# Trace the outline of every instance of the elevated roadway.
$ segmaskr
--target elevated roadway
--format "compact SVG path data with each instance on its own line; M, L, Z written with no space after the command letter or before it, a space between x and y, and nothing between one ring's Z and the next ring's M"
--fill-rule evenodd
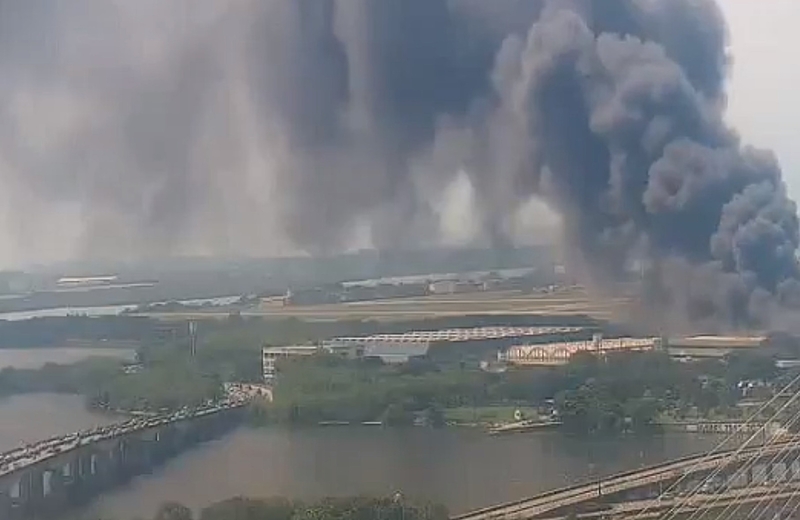
M185 408L176 412L131 419L120 423L57 437L34 443L0 454L0 519L48 518L60 514L71 505L83 503L110 486L151 470L156 465L191 445L217 436L236 424L237 412L249 403L247 397L237 397L193 408Z
M241 399L221 402L191 409L187 408L176 412L143 418L135 418L124 422L56 437L26 445L0 454L0 478L7 476L28 466L39 463L56 456L84 446L146 430L157 428L173 423L195 419L224 411L242 407L248 404L246 400Z
M691 488L720 466L724 466L724 479L729 477L756 454L761 463L754 465L745 473L741 486L757 485L759 480L769 479L771 475L780 473L782 479L790 476L792 480L800 478L800 443L798 437L788 437L763 448L756 446L736 453L736 450L723 451L710 455L704 454L686 457L660 464L611 476L599 481L579 484L551 491L529 498L483 508L455 516L452 520L506 520L548 518L560 517L571 511L579 510L584 505L598 502L617 503L657 497L673 483L684 477L686 487ZM790 463L777 467L768 467L764 462L772 459L776 454L790 454Z
M760 486L732 489L719 493L701 493L685 497L661 498L638 500L611 505L593 511L589 511L576 515L580 518L588 519L612 517L620 520L626 518L635 519L658 518L670 511L679 510L682 515L692 515L698 511L725 510L732 511L735 507L737 512L746 517L748 512L756 508L763 509L763 502L770 502L773 507L781 507L788 500L796 501L800 490L800 482L786 482L778 485L766 486Z

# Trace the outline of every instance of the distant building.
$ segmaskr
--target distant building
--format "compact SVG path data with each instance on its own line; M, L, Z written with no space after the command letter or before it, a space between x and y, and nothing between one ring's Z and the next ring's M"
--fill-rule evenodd
M432 294L451 294L484 291L486 286L484 281L451 279L444 279L431 282L428 286L428 291Z
M144 368L143 364L139 363L125 363L122 369L124 374L129 375L135 374L140 372Z
M342 356L351 359L356 359L364 357L364 349L355 343L342 343L342 344L323 342L323 345L298 345L288 346L266 347L262 347L262 376L266 385L273 385L277 374L276 369L276 362L280 359L284 359L294 357L305 357L323 353Z
M66 288L89 287L113 284L119 278L115 275L109 275L107 276L77 277L61 277L55 284L60 288Z
M438 280L430 283L428 289L431 294L452 294L456 292L457 282L456 280Z
M278 359L298 356L309 356L318 353L320 349L316 346L301 345L299 346L266 347L262 348L262 376L265 384L272 386L274 382L276 374L276 362Z
M731 336L699 335L680 338L669 338L665 348L671 357L681 359L714 358L723 358L734 352L745 351L759 347L765 344L766 336Z
M423 357L432 357L438 359L457 359L462 360L470 358L482 359L485 354L526 340L533 342L542 339L586 334L585 329L574 327L508 327L489 326L471 328L449 329L383 334L359 337L341 337L323 341L321 345L323 349L333 352L347 351L353 357L376 357L387 363L403 363L412 358Z
M531 366L554 366L567 364L574 355L585 352L600 354L606 354L614 352L652 350L661 348L661 338L625 338L605 339L599 334L595 334L591 340L549 343L532 345L517 345L498 353L498 361L514 365Z
M776 368L783 369L791 369L800 367L800 359L777 359L775 363Z
M300 289L296 290L288 289L284 297L284 305L296 305L300 306L307 305L319 305L337 303L342 301L341 286L321 286L305 289Z

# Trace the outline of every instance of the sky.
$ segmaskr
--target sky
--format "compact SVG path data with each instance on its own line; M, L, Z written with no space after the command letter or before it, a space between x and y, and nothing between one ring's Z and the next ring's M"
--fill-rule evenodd
M800 199L800 101L800 57L796 50L800 41L796 23L800 18L800 2L796 0L720 0L728 21L731 37L731 53L733 57L732 75L729 82L729 121L739 132L745 141L753 145L772 149L779 158L791 196L796 200Z
M729 85L729 121L741 134L745 142L774 151L782 165L791 196L800 200L800 147L794 141L800 134L800 101L796 101L796 93L800 88L800 58L793 50L797 45L796 22L800 17L800 0L718 0L724 11L729 25L733 63ZM20 196L21 190L4 189L0 197L0 268L73 254L80 239L73 223L86 218L78 206L40 208L49 212L50 218L35 222L8 217L18 213L38 213L35 200ZM118 28L120 33L104 39L102 33L87 36L83 31L62 53L71 58L70 50L115 70L116 56L135 55L140 61L133 64L143 70L158 69L165 42L183 29L178 26L152 26L153 13L141 5L158 9L158 0L138 0L135 11L142 19L127 20ZM246 208L209 208L210 247L215 250L251 249L252 236L266 233L270 213L262 208L277 204L261 195L275 190L255 173L251 183L213 185L210 189L225 192L224 200L249 202ZM57 96L23 96L15 100L15 109L35 115L26 119L37 124L18 129L32 149L38 143L45 147L52 135L71 136L69 122L84 117L101 118L92 108L92 92L84 96L64 98ZM208 141L223 146L230 140L238 142L228 148L238 150L235 160L218 153L220 160L258 173L263 168L260 146L245 139L250 118L247 109L239 109L238 99L245 95L237 92L229 92L230 121L219 121ZM442 224L450 237L468 236L475 216L454 202L454 211L442 215ZM190 5L192 16L212 18L223 0L176 0L176 5ZM156 116L163 115L164 133L169 131L171 109L180 114L181 104L160 99L156 94L145 92L141 96L152 96L156 103L149 103ZM118 186L102 186L99 190L112 194L116 202L125 205L148 204L148 200L140 200L119 181ZM117 235L122 227L111 218L93 220L94 233L99 236ZM451 198L456 201L470 197L469 188L463 183L455 183L442 202L445 207ZM112 250L137 250L136 237L123 237L109 242ZM113 169L120 157L111 147L97 169ZM52 190L69 192L85 190L86 186L72 186L67 178L59 181ZM149 27L152 36L144 43L137 36L139 27ZM33 11L29 15L47 27L47 18ZM185 205L187 200L167 200L167 207ZM199 62L189 60L189 65L199 67L199 73L208 73ZM166 229L162 241L169 241L173 235ZM6 5L19 7L22 0L12 0ZM70 73L80 76L88 71L70 69ZM76 16L91 19L90 13L77 12ZM266 244L264 254L271 254L273 244ZM139 136L148 146L151 135ZM215 156L215 150L207 145L208 156ZM72 66L89 66L77 59ZM237 63L226 63L226 67L236 70ZM136 53L129 53L126 45L136 49ZM137 223L123 222L132 229ZM0 24L0 32L10 29ZM532 215L542 214L534 207ZM197 8L205 5L209 13ZM102 207L95 212L104 215ZM125 49L114 48L113 42ZM247 197L234 190L244 191Z

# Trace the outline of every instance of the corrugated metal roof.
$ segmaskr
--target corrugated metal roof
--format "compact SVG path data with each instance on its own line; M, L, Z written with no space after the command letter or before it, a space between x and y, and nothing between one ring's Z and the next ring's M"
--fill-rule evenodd
M392 343L377 342L377 343L368 344L365 349L365 355L370 357L393 358L407 358L426 355L429 348L427 344L414 344Z
M491 340L521 337L532 337L553 334L575 333L584 329L580 327L514 327L489 326L485 327L447 329L424 331L415 331L403 333L380 334L358 337L338 337L327 342L348 343L388 342L397 343L417 343L450 342Z

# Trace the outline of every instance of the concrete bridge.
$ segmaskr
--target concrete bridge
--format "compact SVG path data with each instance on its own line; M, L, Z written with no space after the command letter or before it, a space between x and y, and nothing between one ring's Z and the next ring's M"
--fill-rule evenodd
M648 467L611 476L592 482L579 484L551 491L529 498L480 509L453 517L453 520L510 520L563 518L571 514L580 517L644 518L639 514L646 510L654 517L678 503L684 504L680 498L702 485L702 489L681 507L688 512L706 507L719 508L720 504L761 502L775 498L787 500L798 497L792 492L800 490L800 437L787 437L763 447L755 446L738 451L733 450L687 457ZM718 468L722 468L712 482L704 483ZM662 496L668 488L672 491L669 496Z
M174 413L133 419L121 423L45 440L0 454L0 520L51 518L61 514L67 509L87 502L102 491L150 471L156 466L193 444L214 438L235 426L247 401L243 399L230 399L191 409L186 408Z

